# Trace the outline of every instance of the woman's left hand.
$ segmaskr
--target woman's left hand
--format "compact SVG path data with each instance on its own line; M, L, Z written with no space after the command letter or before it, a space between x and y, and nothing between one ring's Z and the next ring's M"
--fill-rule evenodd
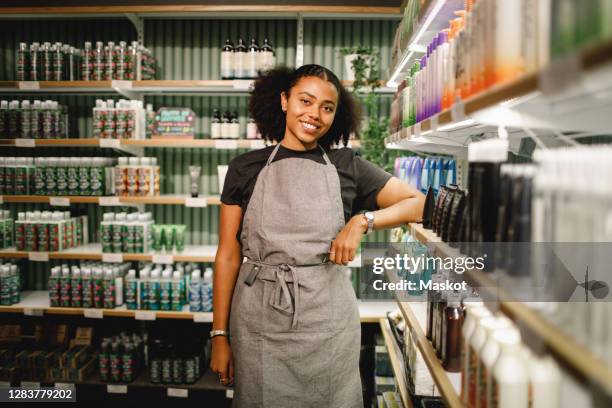
M346 265L354 259L357 247L358 247L367 229L367 222L364 216L359 214L350 219L349 221L339 233L332 243L329 253L329 260L333 263Z

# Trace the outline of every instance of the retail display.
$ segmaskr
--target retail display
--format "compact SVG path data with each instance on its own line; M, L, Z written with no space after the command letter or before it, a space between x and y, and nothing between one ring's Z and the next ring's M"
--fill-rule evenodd
M431 188L437 194L441 186L449 185L457 183L457 174L456 161L452 158L448 158L436 156L427 156L424 158L417 156L412 156L406 157L400 156L395 159L394 174L397 177L425 193Z
M160 169L157 163L157 157L120 157L117 164L114 169L114 187L116 195L121 196L154 196L160 194Z
M212 268L207 268L202 277L200 270L194 270L192 273L188 288L188 298L190 311L197 312L212 312Z
M100 352L98 362L99 374L100 380L104 382L117 383L117 382L128 383L132 382L134 379L144 367L145 339L136 334L128 335L122 332L119 336L107 337L102 338L100 348Z
M88 229L87 216L71 216L70 211L31 211L26 212L19 212L17 219L14 223L15 227L15 246L18 251L28 251L32 252L36 251L53 252L63 250L80 246L88 243Z
M135 41L128 46L126 41L121 41L117 44L109 41L106 45L97 41L94 48L91 42L86 41L82 49L58 42L54 44L47 42L42 44L35 42L29 46L25 43L20 43L17 53L16 62L16 75L18 81L74 81L78 80L89 81L114 80L141 80L154 79L156 72L156 61L149 50Z
M154 338L150 341L149 348L149 378L152 383L157 384L192 384L196 382L206 370L208 340L193 339L185 341L187 339L173 339L165 336L160 338Z
M240 139L240 128L237 111L230 112L228 109L221 115L219 110L214 109L211 121L211 139Z
M0 259L0 305L5 306L12 305L20 302L21 277L19 267L17 264L10 261L6 262Z
M121 99L116 102L112 99L105 101L98 99L96 105L93 109L93 138L126 139L145 139L147 132L147 119L149 114L143 107L142 101L134 100L125 100Z
M190 108L182 107L162 107L157 112L155 116L155 130L152 137L162 139L168 138L175 139L193 139L195 136L195 125L196 115Z
M150 212L140 213L127 213L123 212L119 213L107 212L103 216L100 226L100 239L103 253L149 253L154 249L153 230L154 221Z
M0 103L0 138L16 139L23 138L41 139L60 138L69 138L69 121L68 108L55 101L49 100L44 101L36 100L33 101L25 100L20 101L16 100L11 101L3 100Z
M235 46L228 38L221 50L221 75L222 79L242 79L255 78L259 72L270 70L276 65L276 59L274 51L267 37L260 48L255 38L252 39L248 47L241 37Z
M14 244L14 221L11 215L9 210L4 210L0 209L0 249L4 249L12 247Z

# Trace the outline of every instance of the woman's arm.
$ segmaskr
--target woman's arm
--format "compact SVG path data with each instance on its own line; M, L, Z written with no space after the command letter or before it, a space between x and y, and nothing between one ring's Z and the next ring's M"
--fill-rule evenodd
M376 199L379 210L373 212L374 216L374 230L393 228L410 222L421 221L425 200L425 196L418 190L393 176L378 193ZM354 259L356 250L367 228L367 221L363 215L359 214L351 218L333 242L330 251L329 258L331 262L345 265Z
M213 330L229 331L229 317L232 297L239 269L242 262L241 247L236 237L242 218L242 211L241 206L221 204L219 230L219 244L215 259L213 283ZM233 380L233 370L232 355L227 337L221 336L215 336L212 341L213 353L210 366L212 371L218 373L220 379L227 379L222 384L231 384Z

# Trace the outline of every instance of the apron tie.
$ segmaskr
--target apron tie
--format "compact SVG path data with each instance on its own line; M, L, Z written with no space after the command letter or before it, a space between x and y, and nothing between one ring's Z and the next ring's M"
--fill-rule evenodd
M276 281L270 297L269 303L273 308L282 312L293 312L292 325L292 329L297 328L299 304L299 285L296 270L294 266L286 264L281 264L276 267L275 273ZM292 305L291 293L285 278L287 271L291 273L294 297L294 304Z

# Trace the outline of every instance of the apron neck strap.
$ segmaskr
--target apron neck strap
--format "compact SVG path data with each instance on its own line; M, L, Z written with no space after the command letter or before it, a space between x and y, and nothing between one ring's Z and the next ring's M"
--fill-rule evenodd
M269 166L272 162L278 151L281 145L280 141L279 143L277 143L277 144L267 160L266 166ZM321 151L322 153L323 158L327 166L331 164L331 162L322 146L318 145L317 145Z

